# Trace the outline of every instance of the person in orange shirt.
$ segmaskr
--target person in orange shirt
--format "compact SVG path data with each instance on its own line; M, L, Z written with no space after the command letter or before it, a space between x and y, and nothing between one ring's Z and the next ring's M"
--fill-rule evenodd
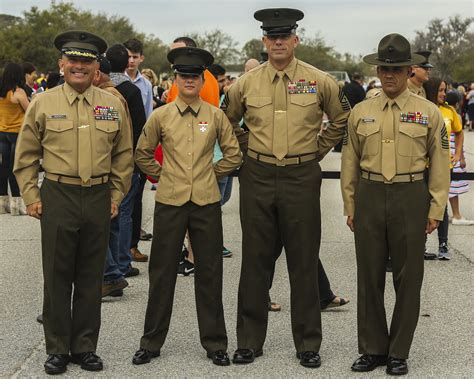
M204 84L199 94L202 100L214 106L219 107L220 96L218 83L216 79L207 68L204 72ZM189 237L187 234L188 242L188 247L183 250L183 256L179 264L178 275L188 276L194 273L194 257ZM189 37L179 37L174 40L170 46L170 50L182 47L197 47L196 41ZM175 100L178 96L179 91L176 83L173 83L169 91L165 91L162 98L162 101L169 103Z

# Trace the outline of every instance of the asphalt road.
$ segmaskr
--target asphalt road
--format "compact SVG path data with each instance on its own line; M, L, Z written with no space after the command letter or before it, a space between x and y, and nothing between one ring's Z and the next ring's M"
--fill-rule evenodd
M324 341L321 348L322 366L318 369L306 369L300 366L295 356L290 324L289 285L284 256L278 262L271 297L282 304L282 312L269 314L269 327L263 356L250 365L244 366L216 367L208 360L199 342L192 277L178 277L173 317L168 338L162 350L162 356L143 366L132 366L131 359L138 345L143 328L148 286L147 263L136 263L142 274L132 279L122 299L104 300L98 354L104 359L105 369L99 373L88 373L73 365L69 365L66 376L125 378L136 377L378 377L386 375L382 367L367 375L354 375L349 368L357 355L356 314L356 275L353 236L345 225L338 180L324 180L322 192L323 231L321 249L321 257L335 293L352 300L346 307L322 313ZM450 226L449 243L454 258L449 262L437 261L426 262L425 276L422 291L421 314L409 361L410 377L434 377L465 378L474 376L473 353L473 296L474 226ZM44 377L43 364L46 357L42 327L34 320L42 308L42 279L39 222L26 216L16 217L0 214L0 377ZM241 234L238 212L238 183L235 178L233 195L223 212L225 245L234 252L234 257L224 260L224 302L229 340L229 353L235 350L236 300L241 260ZM147 231L152 229L153 192L147 187L144 197L144 226ZM474 189L461 197L461 207L466 218L474 219ZM470 171L474 171L474 133L466 133L466 154ZM394 300L391 274L387 274L386 295L387 314L390 319ZM340 154L330 153L322 163L324 169L338 170L340 166ZM437 249L436 235L429 238L428 245L433 251ZM150 250L151 242L140 242L140 249L147 254Z

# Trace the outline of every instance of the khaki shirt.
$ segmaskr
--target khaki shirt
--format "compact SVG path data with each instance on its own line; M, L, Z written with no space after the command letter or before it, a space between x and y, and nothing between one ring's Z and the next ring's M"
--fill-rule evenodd
M423 86L419 87L415 84L409 79L407 80L408 84L408 88L411 92L424 98L426 98L426 92Z
M26 112L25 118L17 143L14 170L22 195L26 205L41 201L38 185L38 175L41 157L43 160L42 165L46 172L73 177L78 177L78 104L76 100L78 93L66 83L34 97ZM120 102L116 97L92 85L84 93L89 123L91 129L92 177L99 177L108 174L112 200L118 205L129 190L133 168L133 159L131 129L127 119L125 111ZM112 106L118 113L118 120L97 120L94 116L94 108Z
M289 79L288 86L296 82L314 82L315 93L293 93L289 88L287 98L288 138L288 156L312 153L317 153L319 159L323 158L343 137L350 111L350 106L341 89L330 75L306 63L294 58L284 70ZM270 63L266 62L240 77L227 93L224 101L223 108L232 124L244 150L248 138L248 148L262 154L272 155L274 107L274 99L277 71ZM323 134L319 136L324 112L331 122ZM242 116L251 133L245 133L239 126Z
M191 201L198 205L204 205L217 202L221 199L216 177L226 176L241 164L241 154L238 142L233 133L231 125L221 110L203 101L199 98L189 106L178 97L175 101L159 108L154 111L148 120L139 139L135 153L136 163L143 172L159 180L156 191L155 200L161 203L179 206ZM213 153L216 140L218 141L224 157L213 166ZM162 144L164 160L162 167L154 158L154 152L159 143Z
M429 171L430 171L428 188L432 197L428 217L442 221L447 200L450 182L449 161L449 142L442 116L438 108L427 100L413 94L407 89L395 99L393 110L394 115L400 114L400 117L394 117L395 121L394 128L396 160L395 164L396 174L402 174L423 172L430 160ZM354 216L354 196L360 177L361 170L373 173L382 173L382 148L383 120L389 99L383 92L378 96L364 101L355 106L349 119L348 134L344 139L341 174L341 185L344 203L344 215L349 216ZM427 117L428 125L400 121L401 116L410 112L420 112Z

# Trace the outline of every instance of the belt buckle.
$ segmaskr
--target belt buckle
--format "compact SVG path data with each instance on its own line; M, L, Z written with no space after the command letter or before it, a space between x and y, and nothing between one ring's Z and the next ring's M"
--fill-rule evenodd
M277 158L277 162L275 164L276 166L281 167L285 167L286 165L285 161L284 163L285 158L283 158L280 162Z
M92 185L92 181L90 177L86 182L82 181L82 178L81 181L81 187L91 187Z
M385 177L383 183L386 184L392 185L394 183L393 180L387 181L389 180L385 180Z

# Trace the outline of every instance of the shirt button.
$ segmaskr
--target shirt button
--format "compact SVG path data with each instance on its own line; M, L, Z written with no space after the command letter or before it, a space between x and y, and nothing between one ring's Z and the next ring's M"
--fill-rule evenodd
M189 170L191 170L191 167L186 168Z
M191 153L187 153L188 156L191 156Z
M189 124L188 123L188 127L191 127L193 125Z
M190 138L188 138L189 143L192 139Z

